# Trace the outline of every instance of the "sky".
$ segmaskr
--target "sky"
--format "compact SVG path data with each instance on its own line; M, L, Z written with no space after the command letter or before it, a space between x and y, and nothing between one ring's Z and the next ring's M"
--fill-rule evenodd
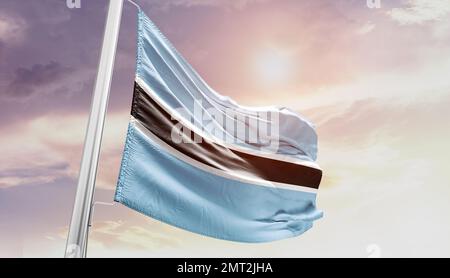
M349 257L450 256L450 147L450 0L406 0L380 1L380 7L370 9L364 0L136 0L174 45L213 88L242 104L251 106L282 105L297 111L315 123L319 137L318 164L323 168L324 176L317 197L318 207L324 211L324 218L315 222L314 227L300 237L262 244L245 244L214 239L184 231L148 218L117 203L111 206L96 206L89 242L88 257L216 257ZM0 8L0 257L61 257L64 253L66 237L72 209L84 137L100 49L108 0L81 0L81 8L68 9L65 0L1 0ZM96 201L112 203L129 116L135 68L136 8L125 2L97 182Z

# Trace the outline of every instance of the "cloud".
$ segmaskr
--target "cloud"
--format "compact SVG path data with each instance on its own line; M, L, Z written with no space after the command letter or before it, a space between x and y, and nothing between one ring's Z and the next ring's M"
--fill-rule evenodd
M18 123L13 126L1 130L2 136L0 139L0 146L7 146L2 149L2 157L0 160L0 168L3 172L0 176L0 184L2 188L32 184L38 184L44 181L50 182L62 177L76 176L77 168L75 160L79 160L80 154L81 142L86 119L81 116L67 116L51 117L47 116L27 121ZM58 165L64 165L64 167L55 167ZM35 169L34 172L29 172L30 169Z
M347 186L361 184L365 184L364 190L369 190L370 186L378 187L392 184L395 179L398 186L422 186L428 182L427 177L445 180L446 172L440 169L446 162L448 156L447 143L450 133L450 126L447 120L449 112L450 94L440 99L429 99L423 97L413 102L406 102L395 99L388 100L370 99L356 101L346 109L336 109L330 108L322 109L323 115L334 115L329 120L325 117L318 127L320 144L319 163L323 168L325 175L323 187Z
M150 221L154 225L148 224L144 227L141 225L137 225L122 220L110 221L100 221L94 223L92 231L92 239L100 243L105 247L108 248L112 247L117 248L124 245L134 249L141 249L149 251L163 247L176 247L178 244L178 240L165 231L167 227L161 225L155 221Z
M394 20L403 25L422 24L430 21L434 21L443 19L450 14L450 0L409 0L406 8L395 8L388 12L388 15Z
M102 218L102 220L94 221L90 230L89 241L89 256L114 257L119 257L129 256L134 257L138 254L143 257L147 257L154 252L168 249L173 250L179 249L182 242L180 239L185 232L179 229L175 229L168 225L141 215L121 206L113 207L107 211L112 212L105 215L98 215L97 211L98 207L95 211L95 218ZM68 233L68 226L63 226L45 234L45 242L58 242L62 245L64 244ZM60 254L62 254L63 246L61 248ZM122 220L119 218L125 218L128 220Z
M448 113L448 107L450 104L450 90L447 96L437 99L428 99L423 97L413 102L404 102L394 98L389 101L374 98L356 101L347 108L342 110L324 109L325 114L334 115L330 118L323 117L324 121L320 121L319 129L323 139L329 144L343 145L347 145L351 148L358 144L365 145L373 143L373 138L383 138L385 144L389 144L391 138L398 138L413 142L417 138L418 134L425 133L429 135L440 137L444 136L447 132L448 121L442 116ZM415 150L421 149L418 146Z
M154 1L154 0L150 3L155 6L159 6L160 8L167 9L171 7L186 7L203 6L218 7L222 7L236 9L242 9L251 3L267 1L269 0L235 0L231 1L227 0L178 0Z
M13 45L22 42L26 34L27 28L27 24L25 20L18 16L12 16L0 13L0 42L9 45Z
M40 117L30 120L17 123L12 126L1 128L0 144L2 156L0 160L0 188L5 188L17 186L39 184L46 182L51 182L63 178L77 178L88 115L80 114L63 115L65 114L53 114ZM108 169L99 171L98 187L114 188L118 172L123 144L126 133L126 127L129 117L127 111L107 115L107 126L104 133L101 155L102 160L99 165Z
M30 3L30 8L33 12L33 15L36 16L37 21L41 22L45 24L54 25L63 25L67 22L72 18L73 10L68 8L65 0L60 1L56 3L52 0L41 0L37 2ZM52 8L52 12L49 12L49 5Z
M331 106L339 112L341 109L345 109L357 101L369 99L375 99L383 101L389 104L395 100L404 103L415 102L419 99L433 99L438 101L450 94L450 81L447 77L450 67L450 59L442 56L442 51L449 51L445 49L438 53L431 51L427 54L424 49L421 54L425 56L428 61L406 68L389 68L384 71L376 72L371 75L367 74L359 78L355 77L352 81L334 86L324 86L315 90L314 94L298 101L294 100L290 103L291 107L298 108L302 108L303 111L311 109L321 114L320 110L324 107ZM330 115L322 115L327 118Z
M58 162L54 163L37 165L33 167L27 167L28 165L24 167L13 168L5 169L0 171L0 188L6 188L14 186L30 184L32 183L37 184L41 184L54 182L58 177L66 176L66 172L70 164L62 162Z
M19 68L15 71L14 78L10 83L6 92L6 95L16 98L20 98L29 96L35 93L37 89L43 87L48 88L48 86L55 83L61 79L66 77L72 73L73 69L66 67L55 61L52 61L47 64L35 64L29 68Z

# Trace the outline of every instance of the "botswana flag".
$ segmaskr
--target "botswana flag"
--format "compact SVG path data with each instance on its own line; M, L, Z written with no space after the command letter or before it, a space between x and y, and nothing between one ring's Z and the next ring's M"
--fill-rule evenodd
M316 209L316 194L322 175L321 169L314 163L317 151L317 137L313 125L299 115L286 108L280 107L251 108L241 106L211 89L177 51L145 14L140 10L138 16L137 65L131 115L115 197L116 201L144 214L169 224L197 233L221 239L245 242L266 242L296 236L311 228L313 221L321 217L323 213Z

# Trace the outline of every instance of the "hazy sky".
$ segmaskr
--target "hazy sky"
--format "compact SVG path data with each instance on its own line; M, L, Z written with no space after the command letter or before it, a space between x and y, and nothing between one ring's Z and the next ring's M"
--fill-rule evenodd
M214 89L246 105L283 105L298 111L315 123L319 134L319 162L325 173L318 195L318 206L326 212L324 218L316 222L314 228L300 237L267 244L242 244L213 239L183 231L150 219L120 205L96 207L89 248L89 256L286 256L298 257L319 256L450 256L450 149L447 145L450 137L450 0L429 0L381 1L381 9L369 9L365 0L136 0L149 16ZM62 256L75 193L77 176L106 13L107 0L81 0L81 9L68 9L65 0L1 0L0 9L0 256ZM125 3L109 108L100 163L96 201L112 202L129 116L135 64L135 6Z

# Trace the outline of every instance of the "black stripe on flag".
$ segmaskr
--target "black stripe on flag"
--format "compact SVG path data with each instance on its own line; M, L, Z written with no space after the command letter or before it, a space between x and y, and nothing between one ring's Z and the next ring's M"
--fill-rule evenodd
M133 101L131 114L136 119L147 129L163 141L178 151L206 165L222 170L231 174L236 173L247 177L258 178L274 182L296 185L318 189L322 176L322 171L319 169L293 163L286 161L282 161L250 154L227 148L197 134L191 129L174 119L154 100L135 82ZM180 134L182 136L189 136L185 134L191 134L190 138L184 138L181 143L174 143L171 137L172 131L175 125L179 126L182 125L185 132ZM191 140L195 137L201 138L200 142L196 143Z

